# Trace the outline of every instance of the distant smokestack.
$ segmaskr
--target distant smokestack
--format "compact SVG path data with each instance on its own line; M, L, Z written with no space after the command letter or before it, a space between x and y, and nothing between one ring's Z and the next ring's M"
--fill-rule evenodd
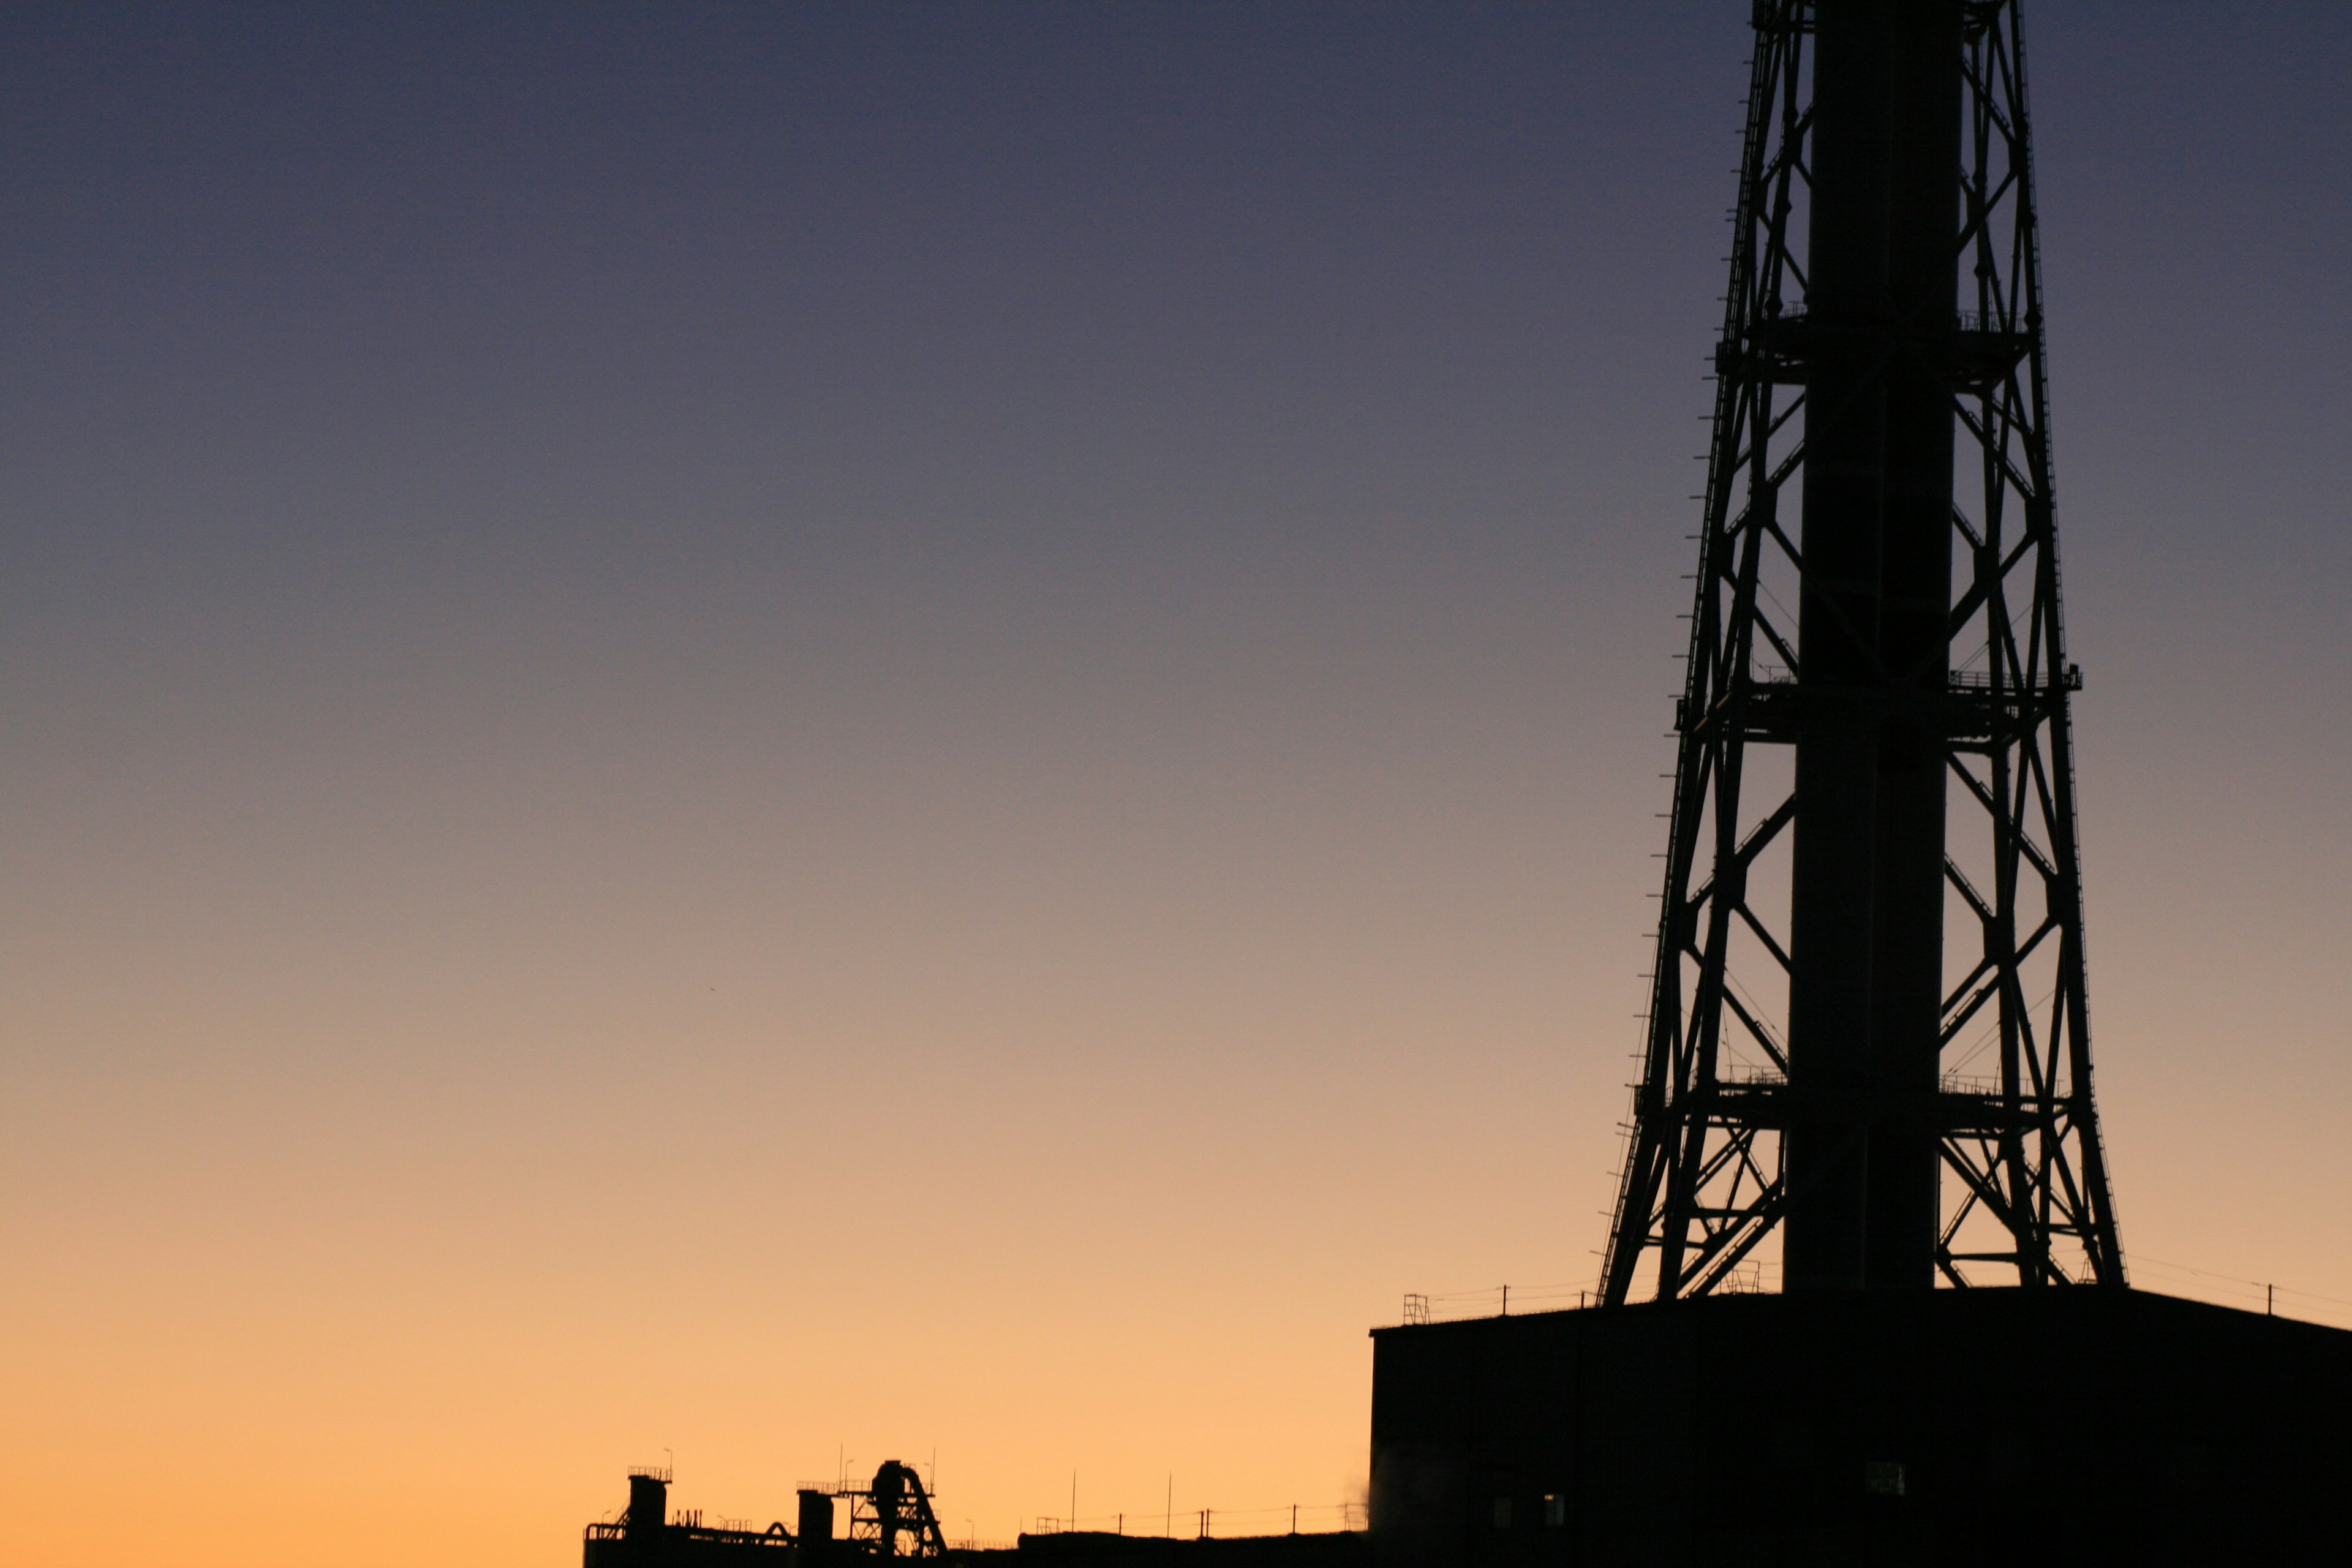
M813 1568L829 1558L833 1542L833 1498L824 1491L804 1489L798 1493L799 1504L797 1535L801 1568Z
M666 1523L667 1476L649 1471L633 1471L630 1477L630 1499L624 1523L625 1537L635 1539L649 1537Z

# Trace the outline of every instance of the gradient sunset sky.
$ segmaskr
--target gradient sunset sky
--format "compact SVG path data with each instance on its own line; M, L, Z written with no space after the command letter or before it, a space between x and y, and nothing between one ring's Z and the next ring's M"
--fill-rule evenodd
M934 1456L949 1533L1004 1540L1042 1514L1179 1513L1341 1502L1365 1476L1370 1342L1407 1291L1591 1282L1643 999L1699 465L1744 80L1746 4L1158 5L14 5L0 15L0 813L8 852L0 917L0 1561L52 1567L569 1564L633 1464L675 1456L680 1505L769 1521L801 1479ZM2352 6L2038 0L2028 11L2076 713L2095 1043L2123 1241L2138 1283L2188 1294L2275 1279L2308 1315L2351 1324L2352 1184Z

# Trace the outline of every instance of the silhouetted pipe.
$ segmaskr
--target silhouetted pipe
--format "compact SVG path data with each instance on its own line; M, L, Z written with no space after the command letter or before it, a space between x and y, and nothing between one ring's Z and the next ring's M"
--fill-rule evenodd
M1962 100L1960 0L1818 0L1812 106L1800 680L1791 911L1790 1093L1783 1278L1789 1290L1933 1285L1939 1156L1933 1121L1941 1000L1945 771L1939 710L1948 678L1954 419L1948 372L1955 319Z

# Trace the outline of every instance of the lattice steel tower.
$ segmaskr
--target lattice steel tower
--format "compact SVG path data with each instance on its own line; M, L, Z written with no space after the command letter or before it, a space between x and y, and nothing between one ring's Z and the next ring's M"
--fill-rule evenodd
M2023 50L2015 0L1759 0L1724 323L1651 1012L1602 1293L1610 1304L1765 1284L1775 1241L1785 1289L2125 1281L2092 1093L2068 704L2080 681L2063 638Z

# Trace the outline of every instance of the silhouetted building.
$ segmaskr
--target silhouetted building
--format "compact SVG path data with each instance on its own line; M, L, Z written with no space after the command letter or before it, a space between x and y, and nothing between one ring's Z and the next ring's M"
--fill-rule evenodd
M1371 1529L1380 1568L1483 1568L1491 1564L2198 1563L2345 1561L2352 1508L2352 1332L2126 1289L2009 1289L1730 1296L1374 1330Z

